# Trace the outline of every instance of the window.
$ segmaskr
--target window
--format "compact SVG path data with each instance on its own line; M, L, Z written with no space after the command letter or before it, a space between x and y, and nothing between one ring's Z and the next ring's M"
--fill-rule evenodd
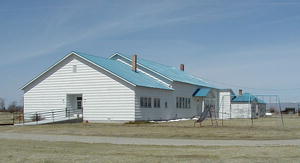
M187 103L187 108L191 108L191 99L189 97Z
M82 109L82 97L77 97L77 109Z
M140 97L140 107L143 108L151 108L152 107L151 104L151 98L149 97Z
M149 109L150 108L152 107L151 104L151 98L148 98L147 102L148 101L147 105Z
M141 97L140 100L140 107L147 107L147 98Z
M179 108L182 108L182 102L183 104L182 99L180 96L179 101Z
M77 65L73 65L73 73L76 73L77 71Z
M181 97L177 97L176 100L176 107L179 108L191 108L191 99L189 98Z
M160 98L154 98L154 108L160 108Z
M165 104L165 108L168 108L168 104L166 100Z

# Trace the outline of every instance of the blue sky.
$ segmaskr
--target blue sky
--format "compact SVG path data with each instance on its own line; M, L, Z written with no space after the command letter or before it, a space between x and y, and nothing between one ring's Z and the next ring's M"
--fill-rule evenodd
M121 0L98 1L90 0L85 1L67 0L29 0L23 1L17 0L0 1L0 47L1 51L0 70L1 79L0 84L0 97L4 98L9 102L13 100L20 101L23 92L18 89L27 82L71 51L79 51L106 57L115 52L119 52L127 54L137 54L141 57L174 66L184 63L187 71L220 86L236 90L241 87L246 91L255 94L278 94L283 101L295 102L300 100L300 77L298 72L300 57L300 2L296 0L292 1L286 0L279 1L263 0L235 0L154 0L150 1L134 0L121 1Z

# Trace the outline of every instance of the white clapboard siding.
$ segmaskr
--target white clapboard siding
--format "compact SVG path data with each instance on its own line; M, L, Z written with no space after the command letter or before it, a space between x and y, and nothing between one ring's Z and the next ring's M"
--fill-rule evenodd
M247 103L232 103L231 108L231 118L251 118L251 104Z
M173 110L174 112L174 108L173 91L168 90L156 89L141 87L137 87L136 89L135 108L136 106L135 113L135 119L136 121L143 120L168 120L173 118L172 115ZM140 97L151 97L152 99L152 107L150 108L141 108L140 105ZM160 108L154 108L154 98L160 98ZM167 102L167 109L165 106L165 102Z
M114 121L130 121L134 120L134 101L135 95L133 86L123 81L101 69L87 62L76 56L70 56L50 72L45 74L39 81L34 83L24 90L24 112L32 112L53 109L65 109L67 104L67 94L82 94L83 100L83 116L84 120L93 121L105 121L109 120ZM77 65L77 72L73 73L73 65Z
M190 118L197 115L197 103L202 111L202 99L197 100L196 98L192 97L193 93L200 87L198 86L192 85L179 82L172 82L172 86L174 90L172 91L139 87L136 88L135 106L136 106L135 114L136 120L167 120L181 118ZM180 97L191 98L191 108L176 108L176 97ZM140 97L152 97L152 108L140 108ZM161 108L153 108L154 101L153 103L153 98L160 98L161 104ZM165 109L165 102L167 102L168 107Z
M231 118L231 92L229 91L220 91L219 94L219 109L220 107L219 114L219 118L222 119L227 119Z
M202 108L202 101L197 102L195 98L193 98L193 93L200 87L198 86L192 85L179 82L174 82L173 84L173 88L175 89L173 97L174 102L174 107L175 111L176 111L174 116L178 118L190 118L197 115L197 103L201 103L200 105ZM176 97L180 97L191 98L191 108L176 108Z

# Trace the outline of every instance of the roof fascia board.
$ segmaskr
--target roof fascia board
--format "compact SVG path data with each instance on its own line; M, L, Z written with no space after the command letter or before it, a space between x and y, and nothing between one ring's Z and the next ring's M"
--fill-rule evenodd
M51 66L46 70L41 73L28 82L22 87L19 89L23 90L33 82L49 71L57 65L67 58L74 53L72 52L68 54L57 62Z
M123 80L133 86L137 86L136 85L115 74L99 65L94 63L91 61L81 56L75 52L71 52L56 63L47 69L47 70L43 72L39 75L26 84L22 87L21 86L21 90L23 90L33 82L39 78L43 75L48 72L57 65L59 64L67 58L72 55L75 55L80 58L96 66L113 75L122 80Z
M185 84L198 87L201 88L208 88L218 90L218 88L211 87L200 85L193 84L179 81L175 81L174 83Z
M175 81L169 78L164 75L162 75L162 74L147 67L139 63L137 63L138 65L156 74L172 82ZM120 56L128 60L128 61L132 61L127 57L122 55L123 54L116 53L114 54L113 55L109 57L109 59L113 58L113 57L118 55L119 56Z
M129 81L121 77L114 73L99 65L81 56L75 52L73 52L75 55L88 62L98 67L111 74L122 80L123 80L133 86L138 86Z
M167 89L161 88L152 87L148 86L142 86L138 85L135 87L141 87L145 88L156 89L168 91L173 91L176 89L171 88Z

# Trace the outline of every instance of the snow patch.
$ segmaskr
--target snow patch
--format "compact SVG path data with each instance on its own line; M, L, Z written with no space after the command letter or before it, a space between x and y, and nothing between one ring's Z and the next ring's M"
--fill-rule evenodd
M191 120L195 120L198 118L186 119L188 118L184 118L180 119L177 119L165 121L159 121L161 120L155 121L148 121L154 123L160 123L169 122L173 122L186 121Z

